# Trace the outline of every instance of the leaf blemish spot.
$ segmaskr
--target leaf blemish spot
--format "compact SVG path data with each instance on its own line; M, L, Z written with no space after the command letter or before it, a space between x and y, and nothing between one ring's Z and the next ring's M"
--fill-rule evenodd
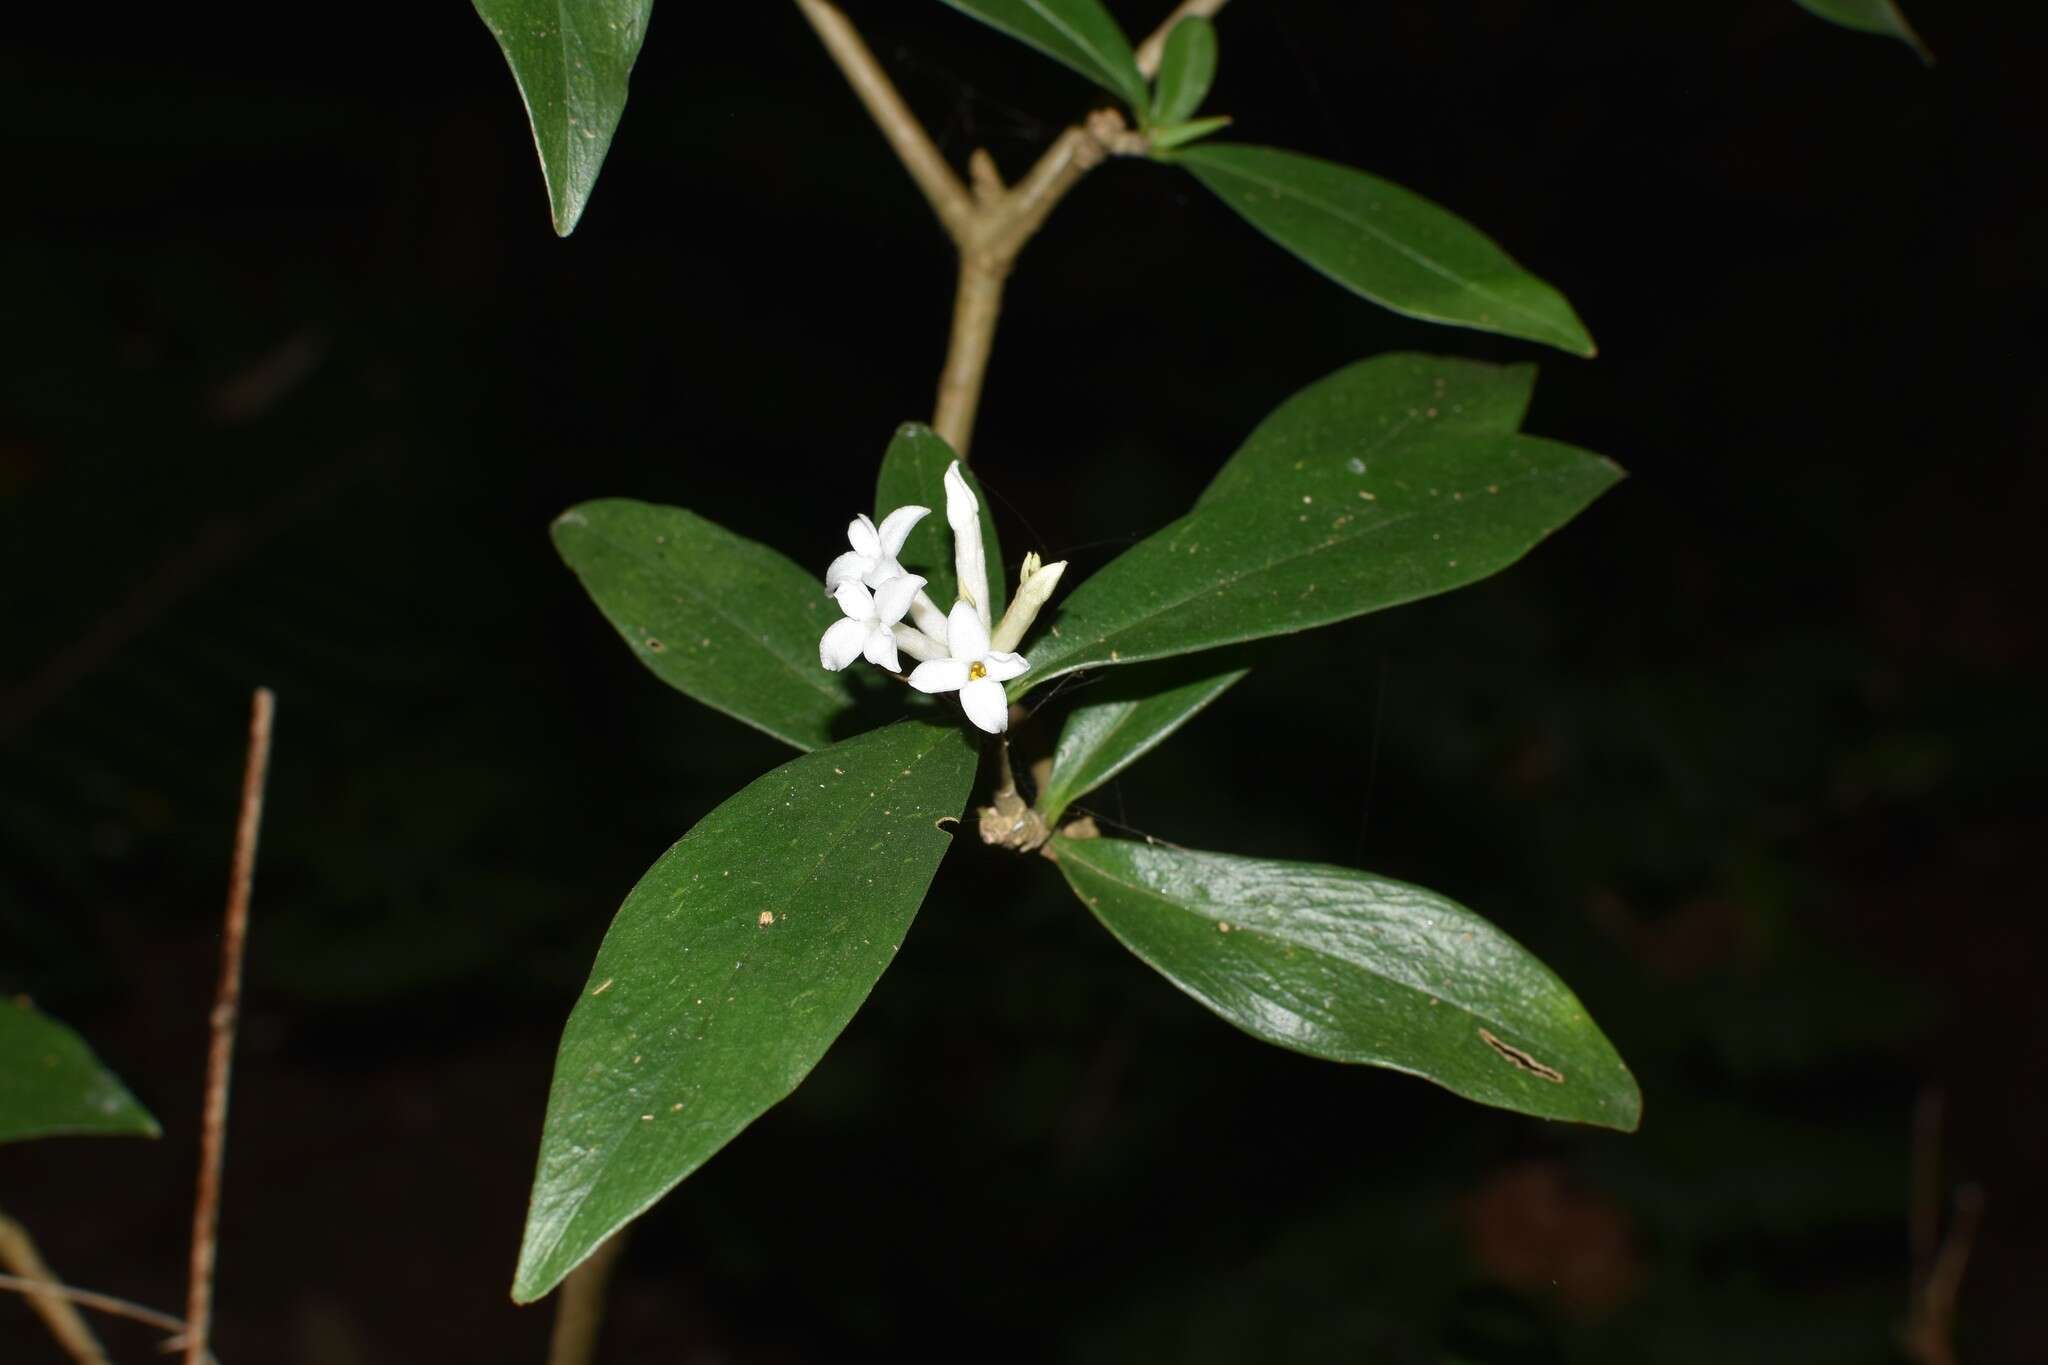
M1545 1081L1556 1084L1563 1084L1566 1078L1561 1072L1539 1061L1528 1053L1503 1041L1482 1027L1478 1031L1480 1039L1497 1053L1517 1068L1528 1072Z
M591 992L593 997L602 994L614 984L614 978L608 978Z
M762 910L759 915L757 922L760 927L767 927L775 924L775 916L773 912L768 910Z
M1217 926L1219 933L1229 933L1232 929L1232 925L1227 921L1218 921Z

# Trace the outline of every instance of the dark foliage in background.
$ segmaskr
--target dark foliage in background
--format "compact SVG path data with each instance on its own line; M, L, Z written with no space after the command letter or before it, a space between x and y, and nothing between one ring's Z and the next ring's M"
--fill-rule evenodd
M1478 1111L1411 1080L1282 1056L1234 1033L1126 958L1047 875L982 904L939 883L894 972L811 1081L641 1224L615 1289L607 1359L795 1361L931 1348L1003 1359L1883 1362L1907 1302L1910 1113L1929 1087L1947 1093L1946 1180L1981 1180L1990 1210L1962 1304L1966 1360L2039 1360L2047 1043L2038 1010L2042 631L2031 583L2048 429L2040 15L1920 6L1937 68L1768 0L1722 5L1245 2L1226 12L1216 109L1245 113L1239 133L1358 163L1461 212L1570 294L1603 346L1597 363L1404 321L1340 295L1164 168L1116 164L1091 176L1021 261L976 441L1007 544L1096 565L1179 511L1260 415L1297 387L1362 355L1405 347L1543 364L1531 428L1616 456L1633 478L1521 567L1481 587L1262 650L1251 679L1090 807L1106 819L1192 845L1346 862L1428 882L1489 914L1569 979L1642 1078L1647 1118L1632 1139ZM11 183L0 272L0 981L81 1027L168 1127L161 1144L54 1142L0 1149L0 1196L70 1279L165 1305L177 1301L206 1013L248 688L271 684L281 701L223 1225L219 1350L226 1361L540 1360L546 1319L505 1299L558 1026L619 896L690 822L786 751L665 689L630 658L551 554L544 527L569 502L612 493L680 503L822 566L896 422L927 414L952 288L944 238L789 6L658 12L608 170L575 237L554 241L510 78L466 4L339 20L181 8L43 24L0 51ZM1015 174L1089 92L937 5L861 5L853 13L955 158L983 143ZM6 1358L55 1359L20 1303L0 1301Z

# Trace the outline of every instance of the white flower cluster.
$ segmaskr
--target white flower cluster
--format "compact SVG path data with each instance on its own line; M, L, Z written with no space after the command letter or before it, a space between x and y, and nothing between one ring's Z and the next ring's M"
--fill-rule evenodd
M847 527L851 549L837 557L826 571L825 586L845 615L820 638L820 663L826 670L839 671L860 657L895 674L902 671L899 652L919 661L906 681L926 693L959 692L963 710L976 727L993 734L1007 730L1009 706L1003 684L1027 672L1029 662L1014 650L1057 584L1066 562L1042 565L1037 554L1026 555L1017 592L1000 623L992 625L979 504L955 462L946 471L947 520L953 532L958 600L949 612L941 610L925 591L926 578L905 572L897 558L909 533L931 510L917 505L894 509L878 525L862 514Z

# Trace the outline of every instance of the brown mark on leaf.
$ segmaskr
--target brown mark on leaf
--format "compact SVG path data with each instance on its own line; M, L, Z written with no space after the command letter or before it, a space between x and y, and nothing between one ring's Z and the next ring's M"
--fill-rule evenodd
M762 910L759 915L757 922L760 927L769 927L775 923L775 916L773 912L769 910Z
M1561 1085L1566 1079L1563 1073L1539 1061L1528 1053L1505 1042L1482 1027L1478 1031L1480 1039L1497 1053L1519 1069L1530 1072L1540 1079Z
M950 827L957 828L960 823L959 817L943 816L934 820L933 824L935 829L945 831Z

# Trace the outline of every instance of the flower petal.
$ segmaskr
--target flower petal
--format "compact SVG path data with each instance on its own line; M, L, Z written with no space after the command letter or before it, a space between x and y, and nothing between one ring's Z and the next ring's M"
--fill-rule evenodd
M824 668L834 671L842 670L861 654L869 631L868 626L858 620L842 619L828 628L820 640L820 663Z
M864 644L863 652L868 661L893 673L900 671L900 662L894 637L887 626L878 626L871 629Z
M953 658L969 662L977 660L987 653L989 640L988 632L973 603L963 600L954 606L948 617L948 648Z
M866 558L873 559L880 555L881 549L878 533L871 519L863 514L858 516L848 525L848 538L852 548Z
M857 621L868 621L874 619L874 599L866 587L856 579L839 584L833 594L838 606L847 618Z
M969 719L979 728L991 734L1001 734L1007 729L1009 718L1009 704L1005 691L999 682L987 677L970 682L960 690L961 704Z
M892 625L902 620L913 599L926 583L924 577L906 574L887 580L874 593L874 613L883 624Z
M959 690L968 683L968 663L955 658L922 662L910 675L908 681L912 687L922 692L935 693Z
M913 626L899 623L890 629L900 651L919 661L939 660L947 657L946 649L942 642L931 637Z
M957 460L949 465L943 480L947 496L947 518L954 535L955 567L959 596L976 607L985 636L991 625L990 601L978 499L966 483ZM956 657L962 652L955 648Z
M825 577L825 586L828 594L833 593L842 582L860 580L871 560L855 551L848 551L835 558L828 567Z
M904 576L905 571L900 563L893 557L884 554L871 561L861 580L871 589L876 588L893 579Z
M924 591L919 591L912 599L910 615L918 629L943 644L947 636L947 617Z
M895 509L886 516L878 529L878 539L883 553L892 558L900 554L903 545L909 533L919 521L929 514L930 509L920 506L908 505Z
M988 678L998 683L1006 682L1025 673L1029 667L1028 660L1016 653L990 652L982 660Z

